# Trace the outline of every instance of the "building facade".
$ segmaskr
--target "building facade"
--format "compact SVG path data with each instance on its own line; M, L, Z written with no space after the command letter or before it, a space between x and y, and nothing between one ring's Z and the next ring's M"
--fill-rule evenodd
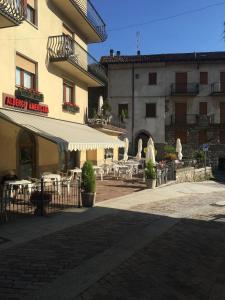
M108 148L121 146L120 141L103 134L85 125L88 111L88 87L104 86L107 80L105 69L88 51L88 44L104 41L107 37L105 24L100 16L89 0L25 0L3 0L0 9L0 38L1 42L0 53L1 74L0 81L0 94L2 98L0 102L0 176L9 170L15 170L19 177L38 176L44 171L53 171L82 165L85 160L89 159L96 163L104 160L104 151Z
M174 145L177 137L181 138L185 156L190 156L190 150L200 149L202 144L209 143L212 157L217 153L217 157L224 157L225 143L225 52L193 53L168 54L150 55L122 56L118 51L115 56L111 50L111 55L106 57L102 57L102 62L108 69L108 98L113 109L114 118L124 119L128 132L128 136L133 149L133 154L139 138L143 138L145 145L150 135L158 145L158 149L166 143Z

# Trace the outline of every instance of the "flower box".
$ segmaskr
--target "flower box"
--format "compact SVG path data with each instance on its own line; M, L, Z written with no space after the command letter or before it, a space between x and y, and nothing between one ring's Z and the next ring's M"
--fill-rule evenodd
M75 103L69 102L64 102L62 106L63 106L63 109L69 112L74 113L79 113L80 111L79 105L78 107Z
M33 89L28 89L23 87L19 87L15 92L15 96L20 99L25 100L29 100L38 102L42 102L44 99L44 95L38 91Z

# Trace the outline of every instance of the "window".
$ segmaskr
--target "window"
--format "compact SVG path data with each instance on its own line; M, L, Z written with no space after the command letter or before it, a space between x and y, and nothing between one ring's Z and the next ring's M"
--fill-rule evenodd
M31 23L35 25L36 25L35 10L33 7L28 4L27 5L27 12L26 19Z
M35 89L35 75L18 67L16 69L16 85L22 87L24 87L30 89Z
M155 118L156 116L156 103L146 103L146 118Z
M123 120L124 118L128 118L128 104L119 104L118 107L118 116Z
M208 72L200 72L200 84L208 84Z
M28 59L18 54L16 56L16 85L22 87L28 88L30 89L34 89L38 88L36 86L36 64Z
M199 144L201 145L202 144L207 143L207 131L205 130L200 130L199 133Z
M108 148L110 149L105 149L104 153L104 157L105 159L109 159L109 158L113 159L113 153L114 149L112 148Z
M182 144L187 144L187 131L185 130L178 130L178 128L175 132L175 140L176 142L177 138L180 138Z
M149 73L149 85L157 85L157 73Z
M64 80L63 85L63 102L70 102L74 103L74 85L71 83L65 82Z
M199 114L202 115L207 115L207 102L200 102L199 105Z

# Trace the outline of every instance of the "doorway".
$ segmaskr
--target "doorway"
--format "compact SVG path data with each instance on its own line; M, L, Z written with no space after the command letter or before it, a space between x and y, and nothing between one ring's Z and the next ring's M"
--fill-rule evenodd
M18 143L18 164L19 176L22 180L23 179L30 177L34 177L36 172L35 173L36 167L36 155L35 150L36 148L35 139L33 135L27 131L23 131L19 136Z

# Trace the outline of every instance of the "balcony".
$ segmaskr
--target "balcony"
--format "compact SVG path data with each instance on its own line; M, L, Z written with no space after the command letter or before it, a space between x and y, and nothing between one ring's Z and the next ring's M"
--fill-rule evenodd
M93 87L104 86L107 81L107 77L105 68L98 62L83 48L68 35L62 35L56 36L49 37L48 44L48 54L50 63L58 68L62 71L68 74L77 79L86 83L88 87Z
M199 85L195 83L173 83L171 86L171 95L174 96L193 96L198 94L199 92Z
M202 127L208 126L214 124L215 124L214 118L214 114L209 115L191 114L187 114L183 116L178 118L177 119L175 115L172 115L168 118L167 119L166 125L170 126L171 125L179 125L183 126L188 125L196 125Z
M107 38L106 27L104 22L92 4L89 0L51 0L55 7L57 7L66 17L73 25L77 27L88 43L101 42L105 41Z
M225 82L219 82L211 84L211 95L215 95L213 96L220 95L224 95L225 93Z
M88 119L88 125L93 128L96 129L98 129L107 132L112 131L110 132L120 133L124 133L126 132L126 128L125 124L119 121L115 120L111 120L104 118L95 118L91 119Z
M23 21L26 15L26 0L0 0L0 28L4 28L8 27L17 26Z

